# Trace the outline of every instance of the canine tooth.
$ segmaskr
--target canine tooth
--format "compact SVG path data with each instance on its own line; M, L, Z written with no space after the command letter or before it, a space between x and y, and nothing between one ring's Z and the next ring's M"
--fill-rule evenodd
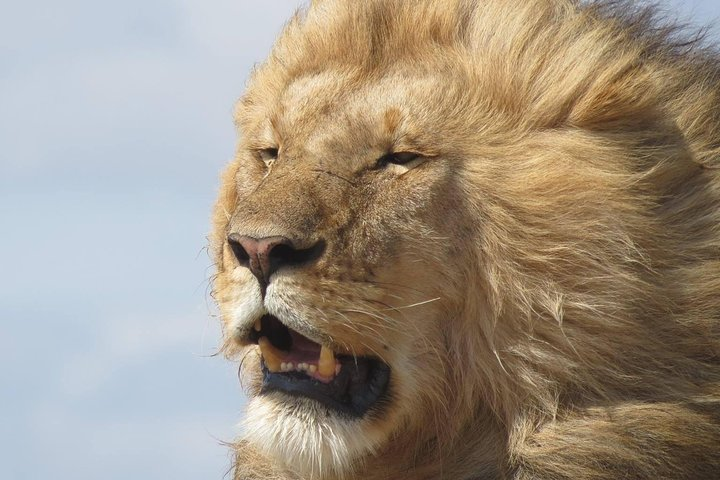
M312 374L314 374L317 370L317 366L312 364L308 366L308 372Z
M335 359L334 352L330 349L323 345L321 348L320 354L318 362L318 373L324 377L330 377L334 375L335 371Z
M261 319L257 319L254 324L254 329L256 332L260 332L262 327L261 324Z
M282 372L286 372L287 370L287 363L283 362L281 364L281 370Z
M259 347L264 360L267 367L271 372L276 372L280 370L282 363L280 354L277 350L272 344L267 337L261 337L258 341Z
M340 372L341 368L341 364L337 364L335 367L335 375L338 375Z

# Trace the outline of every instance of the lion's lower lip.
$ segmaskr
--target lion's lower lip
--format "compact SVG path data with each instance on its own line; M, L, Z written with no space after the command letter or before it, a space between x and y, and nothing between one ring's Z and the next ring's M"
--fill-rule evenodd
M337 412L355 417L362 417L373 407L378 405L386 394L389 380L390 369L387 365L378 360L366 357L358 357L342 356L338 358L342 366L339 372L331 382L325 383L312 378L301 372L270 372L263 362L263 382L261 392L265 393L277 391L293 396L299 396L312 399Z

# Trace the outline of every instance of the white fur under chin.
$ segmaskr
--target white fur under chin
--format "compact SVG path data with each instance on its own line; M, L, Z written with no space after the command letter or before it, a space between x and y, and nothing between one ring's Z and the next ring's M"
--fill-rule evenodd
M312 400L290 398L280 393L273 393L253 398L249 403L243 426L245 439L255 446L264 455L277 460L304 478L313 480L327 478L343 478L361 458L374 453L378 444L378 439L374 439L363 427L363 421L344 418L332 414Z

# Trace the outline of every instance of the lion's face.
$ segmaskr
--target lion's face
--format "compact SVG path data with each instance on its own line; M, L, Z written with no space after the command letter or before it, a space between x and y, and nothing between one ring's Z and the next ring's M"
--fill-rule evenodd
M452 95L452 79L425 76L401 69L364 83L337 70L300 77L264 98L260 104L248 100L238 109L243 138L225 186L231 202L226 206L220 274L215 283L229 348L239 348L251 396L246 425L247 436L265 452L309 473L343 471L365 454L387 443L393 432L430 430L437 434L436 414L449 405L456 367L446 351L456 312L461 309L471 260L464 240L477 222L468 220L468 206L462 199L463 144L454 144L451 133L440 128L454 112L427 106L447 104L438 97ZM410 74L417 75L411 87L403 80Z

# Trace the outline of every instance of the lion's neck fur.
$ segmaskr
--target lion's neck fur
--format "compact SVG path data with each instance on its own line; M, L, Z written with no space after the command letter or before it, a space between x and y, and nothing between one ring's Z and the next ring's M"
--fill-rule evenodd
M498 425L487 421L487 412L483 412L484 418L457 434L450 444L435 438L423 441L416 438L418 448L408 448L408 443L413 436L404 436L395 443L391 443L371 458L367 459L353 471L341 477L330 477L345 480L436 480L442 478L457 480L470 480L480 478L502 479L506 477L507 460L502 452L506 450L506 440ZM284 469L278 463L264 457L249 444L243 443L236 447L235 480L309 480L288 469ZM478 435L477 428L483 428L483 441Z

